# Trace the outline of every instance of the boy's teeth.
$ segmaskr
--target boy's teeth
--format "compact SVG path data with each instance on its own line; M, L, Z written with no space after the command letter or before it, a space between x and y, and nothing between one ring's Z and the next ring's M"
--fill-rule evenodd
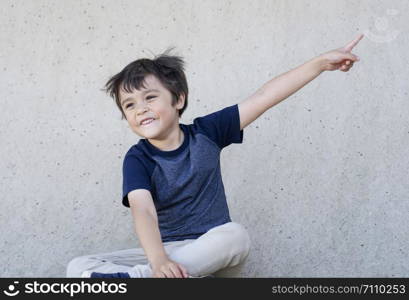
M152 122L154 119L149 119L147 120L142 122L142 125Z

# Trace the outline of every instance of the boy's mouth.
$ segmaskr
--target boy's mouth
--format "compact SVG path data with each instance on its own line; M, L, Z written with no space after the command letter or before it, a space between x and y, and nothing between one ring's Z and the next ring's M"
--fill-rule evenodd
M156 120L152 118L149 119L145 120L140 123L141 126L147 126L151 124Z

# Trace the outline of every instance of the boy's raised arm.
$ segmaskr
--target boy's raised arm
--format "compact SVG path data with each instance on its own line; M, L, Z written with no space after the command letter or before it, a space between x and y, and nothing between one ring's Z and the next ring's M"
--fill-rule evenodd
M274 78L267 82L259 89L255 93L238 104L240 119L240 130L241 130L255 120L267 110L279 103L300 89L319 75L324 71L341 70L339 71L347 72L359 58L355 55L351 53L352 48L365 36L361 34L345 46L325 53L313 58L300 66L293 69Z

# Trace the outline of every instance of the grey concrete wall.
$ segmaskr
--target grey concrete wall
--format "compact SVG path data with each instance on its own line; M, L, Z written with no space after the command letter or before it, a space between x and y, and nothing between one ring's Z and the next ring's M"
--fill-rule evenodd
M222 172L232 219L247 227L252 237L253 247L246 263L237 270L221 271L220 276L261 277L380 277L408 276L409 193L408 172L409 168L408 35L408 1L253 1L0 1L0 97L1 101L0 136L1 144L0 277L64 277L66 264L76 256L136 247L138 243L129 209L121 206L122 164L124 153L140 139L128 127L111 99L100 90L107 79L133 60L159 53L172 45L176 46L175 54L185 56L191 100L181 122L190 123L194 118L242 101L268 80L305 62L314 56L341 46L363 32L367 34L354 51L362 59L347 73L338 71L323 74L301 90L268 111L244 130L244 141L242 145L233 144L222 152Z

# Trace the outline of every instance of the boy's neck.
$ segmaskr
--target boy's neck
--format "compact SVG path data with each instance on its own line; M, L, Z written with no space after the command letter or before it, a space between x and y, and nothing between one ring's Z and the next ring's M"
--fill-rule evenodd
M158 140L148 139L148 140L151 144L157 148L162 151L172 151L177 149L183 144L184 140L184 133L182 129L180 127L178 122L177 126L177 130L173 130L168 136L166 139L162 140Z

